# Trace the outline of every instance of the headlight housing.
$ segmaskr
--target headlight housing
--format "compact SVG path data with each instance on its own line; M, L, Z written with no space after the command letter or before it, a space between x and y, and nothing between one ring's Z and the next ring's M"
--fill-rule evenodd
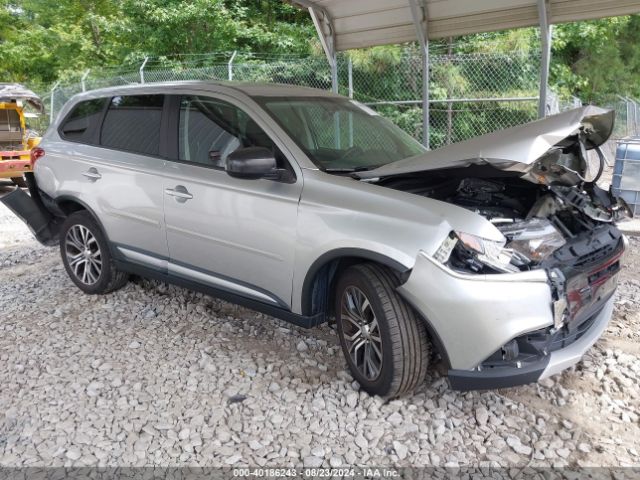
M473 271L480 272L485 266L501 272L511 272L518 271L517 267L510 265L512 257L512 253L504 249L505 241L496 241L487 239L471 234L465 232L453 231L443 242L434 255L434 259L444 264L448 262L455 250L464 263Z
M475 259L484 265L495 270L503 272L515 272L520 270L510 263L513 256L511 251L505 249L506 240L500 241L495 241L487 239L474 235L462 232L455 232L463 246L469 251L475 253Z
M557 250L566 244L566 240L560 231L547 219L533 218L508 224L497 226L506 239L499 241L492 240L464 232L452 231L439 248L434 255L434 259L441 263L478 273L484 272L516 273L529 268L533 265L541 263Z
M545 219L537 218L523 221L500 227L501 232L509 239L507 247L523 256L531 262L540 263L548 257L555 251L566 244L565 238L551 222Z

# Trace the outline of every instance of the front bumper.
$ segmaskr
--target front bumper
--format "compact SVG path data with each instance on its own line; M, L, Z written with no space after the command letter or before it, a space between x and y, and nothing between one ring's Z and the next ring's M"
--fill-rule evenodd
M579 337L567 346L552 352L536 361L528 363L519 367L505 367L480 370L452 370L448 372L449 380L453 389L465 391L487 389L503 388L532 383L556 374L578 363L589 348L601 337L607 326L613 313L614 303L612 296L598 313L583 323L584 329L579 332Z
M541 270L509 274L476 275L458 273L441 264L422 251L418 256L408 280L397 289L400 295L414 307L427 323L430 333L448 362L450 368L458 370L472 370L508 342L526 333L539 330L553 325L552 293L546 272Z
M560 372L579 361L587 349L593 345L605 330L613 310L613 295L616 289L620 263L627 246L625 238L612 236L612 241L618 241L617 246L611 246L599 252L599 256L583 256L563 271L570 276L559 286L553 285L544 269L508 274L473 275L457 272L438 262L425 253L421 252L406 282L398 288L399 293L422 315L428 325L432 339L449 365L449 376L452 387L459 390L502 388L534 382ZM563 302L570 314L567 319L554 324L554 308L559 302L554 300L559 290L568 302Z

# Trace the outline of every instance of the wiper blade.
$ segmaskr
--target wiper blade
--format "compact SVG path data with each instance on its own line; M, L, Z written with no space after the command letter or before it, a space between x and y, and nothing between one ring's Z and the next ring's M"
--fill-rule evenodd
M375 167L363 166L359 166L361 167L341 168L325 168L324 171L328 173L350 173L363 171L367 171Z

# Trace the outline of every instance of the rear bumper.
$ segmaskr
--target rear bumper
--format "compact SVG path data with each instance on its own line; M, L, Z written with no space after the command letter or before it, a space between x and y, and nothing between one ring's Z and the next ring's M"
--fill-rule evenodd
M448 374L452 389L465 391L501 388L517 386L538 381L561 372L579 362L588 349L600 338L607 327L613 312L614 303L613 296L594 317L586 322L588 326L579 338L565 347L550 353L534 361L518 367L508 367L492 368L478 371L460 370L450 370Z
M0 151L0 178L9 178L19 176L27 172L31 172L30 151Z
M6 206L17 216L24 221L38 241L43 244L48 246L57 244L58 239L57 237L59 224L57 220L43 205L38 193L32 173L25 174L31 195L18 188L7 194L0 196L0 202Z

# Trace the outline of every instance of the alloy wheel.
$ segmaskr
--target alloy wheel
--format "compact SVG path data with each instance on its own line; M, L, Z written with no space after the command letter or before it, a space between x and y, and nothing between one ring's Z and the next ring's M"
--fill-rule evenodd
M97 241L95 237L88 228L82 225L73 225L68 231L65 238L65 253L68 264L77 279L81 282L87 285L94 285L98 280L102 270L102 261L101 252Z
M341 303L341 316L343 333L349 356L358 370L369 380L373 381L379 376L382 368L383 355L382 340L379 324L370 302L364 293L358 288L354 286L348 286L343 293Z

